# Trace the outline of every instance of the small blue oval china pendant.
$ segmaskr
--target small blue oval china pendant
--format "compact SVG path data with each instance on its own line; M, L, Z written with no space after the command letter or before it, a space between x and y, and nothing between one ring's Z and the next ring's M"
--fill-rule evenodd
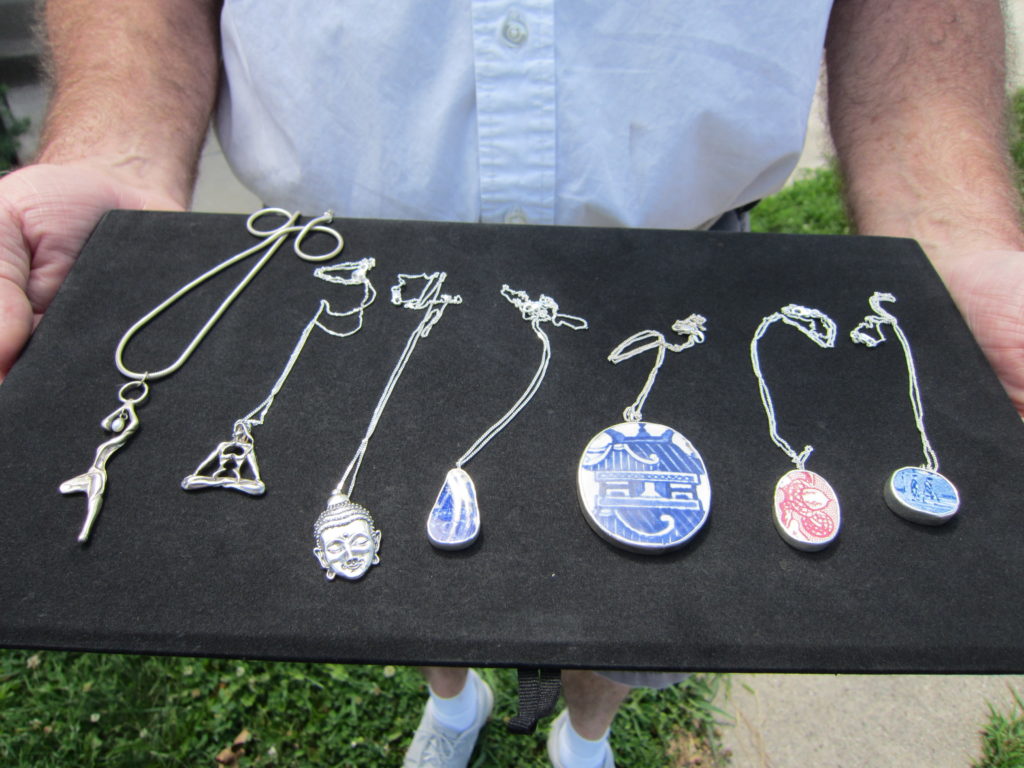
M667 426L649 422L626 422L607 428L591 439L582 455L577 474L579 497L587 521L598 534L614 545L636 552L657 554L684 544L692 538L706 522L710 510L711 492L709 477L700 454L686 438Z
M480 519L474 483L469 475L460 468L452 468L448 473L428 518L427 531L431 544L440 549L461 549L469 546L477 539L480 529Z
M912 522L928 525L939 525L945 523L955 515L959 506L959 498L958 491L949 480L937 472L919 467L903 467L894 472L885 486L884 493L887 504L895 513Z

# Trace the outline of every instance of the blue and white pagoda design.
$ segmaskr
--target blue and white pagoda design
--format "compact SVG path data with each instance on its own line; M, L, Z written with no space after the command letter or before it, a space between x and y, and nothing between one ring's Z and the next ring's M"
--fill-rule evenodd
M697 533L706 521L710 510L710 481L702 458L692 444L678 432L664 425L640 421L623 423L605 429L591 440L583 454L578 471L578 486L581 502L588 521L597 533L612 543L635 552L656 553L684 544Z

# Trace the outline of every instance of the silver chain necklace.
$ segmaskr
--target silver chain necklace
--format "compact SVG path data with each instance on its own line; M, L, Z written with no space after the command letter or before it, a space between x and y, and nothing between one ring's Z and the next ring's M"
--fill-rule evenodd
M538 391L545 376L551 359L551 350L549 338L541 327L541 323L550 323L555 327L564 326L576 330L585 330L589 326L583 318L560 313L557 303L551 298L543 294L535 301L524 292L511 289L508 285L503 285L500 294L521 311L523 319L529 322L535 334L542 343L542 355L540 364L533 378L526 389L509 411L483 433L459 459L448 473L427 520L427 533L431 544L442 549L460 549L470 546L478 537L480 530L480 517L475 486L472 477L462 468L518 415Z
M701 455L688 439L670 427L643 419L642 409L668 352L680 352L704 341L706 318L694 314L673 324L671 330L687 339L680 344L669 344L661 332L648 329L629 336L609 354L608 361L616 364L652 350L657 352L653 366L637 398L623 413L624 422L606 428L591 439L582 454L577 471L577 487L585 518L596 533L612 544L628 550L649 554L661 553L685 544L702 528L708 517L711 500L710 480Z
M297 256L305 261L318 262L334 258L343 248L343 239L337 231L325 225L332 220L331 213L326 213L300 226L300 212L293 213L276 208L266 208L254 213L247 218L246 226L249 234L262 239L257 244L228 258L183 286L143 316L124 333L115 349L114 362L119 372L129 380L118 391L119 406L100 422L102 429L115 435L97 447L92 464L85 472L61 483L60 490L63 494L84 493L87 498L87 514L78 538L79 543L87 542L102 505L107 482L107 463L139 429L140 423L136 410L148 397L151 383L170 376L181 368L235 300L291 235L295 235L294 249ZM262 251L264 252L247 274L240 280L173 361L166 368L137 371L128 367L124 360L126 348L135 335L183 297L223 271ZM303 250L303 242L313 233L327 234L335 240L335 247L326 253L310 254ZM262 218L284 216L284 224L262 230L258 224Z
M814 447L807 445L798 453L778 434L776 417L770 393L760 367L758 343L772 325L778 321L795 328L821 348L834 348L837 328L833 320L819 310L791 304L762 319L750 345L750 359L758 382L761 399L767 417L771 439L790 459L797 468L786 473L776 484L774 495L774 522L779 533L786 542L797 549L812 551L822 549L834 541L839 531L841 519L839 503L835 492L827 481L816 473L806 469L805 464Z
M368 510L350 499L358 473L370 440L389 399L419 340L426 337L438 322L449 305L462 303L461 296L440 293L447 276L445 272L415 275L399 274L397 283L391 289L392 303L414 311L423 311L423 317L411 334L388 380L373 412L367 429L354 455L328 498L324 509L315 521L313 528L315 546L312 552L324 570L327 581L338 576L350 580L361 579L370 567L380 562L379 554L381 534ZM403 298L404 288L413 280L424 280L424 286L418 297Z
M955 515L959 507L959 495L955 486L945 477L938 472L938 458L927 437L924 424L924 411L921 399L917 375L909 342L896 317L882 307L882 302L895 302L896 298L892 294L875 292L869 300L869 305L875 313L867 316L850 334L851 341L873 348L886 341L884 327L891 327L902 348L908 373L908 392L915 421L920 437L925 462L919 466L905 466L894 471L884 487L884 498L891 509L897 514L912 522L929 525L938 525L946 522Z
M336 284L362 287L362 297L358 304L345 311L334 312L326 299L321 299L318 308L306 324L285 365L266 398L246 415L234 422L231 440L221 442L182 482L183 489L223 488L235 490L252 495L262 495L267 488L261 476L252 432L255 427L263 425L277 395L285 384L314 329L318 329L334 337L343 338L354 335L362 328L364 311L376 298L376 292L367 274L375 265L375 259L368 258L355 262L347 262L319 268L314 271L315 278ZM345 331L335 331L323 323L324 316L337 319L355 316L355 326Z

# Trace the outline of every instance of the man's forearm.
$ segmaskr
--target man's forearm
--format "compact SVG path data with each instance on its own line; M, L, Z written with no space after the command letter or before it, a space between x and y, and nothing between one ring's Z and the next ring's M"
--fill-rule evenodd
M190 197L198 158L214 102L219 74L217 18L220 3L210 0L47 0L43 17L49 50L49 63L54 88L41 142L39 162L91 162L110 170L129 183L162 193L186 205Z
M931 253L984 248L1021 248L1019 205L1010 169L1005 132L1005 35L999 0L836 0L827 41L829 117L855 223L862 233L915 237Z

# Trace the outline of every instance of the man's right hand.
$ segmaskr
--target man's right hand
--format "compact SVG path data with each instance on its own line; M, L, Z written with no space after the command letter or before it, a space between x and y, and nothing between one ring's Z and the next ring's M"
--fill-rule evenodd
M29 166L0 179L0 382L5 377L41 318L75 260L82 246L102 215L113 209L184 210L173 198L129 185L113 174L85 163Z

